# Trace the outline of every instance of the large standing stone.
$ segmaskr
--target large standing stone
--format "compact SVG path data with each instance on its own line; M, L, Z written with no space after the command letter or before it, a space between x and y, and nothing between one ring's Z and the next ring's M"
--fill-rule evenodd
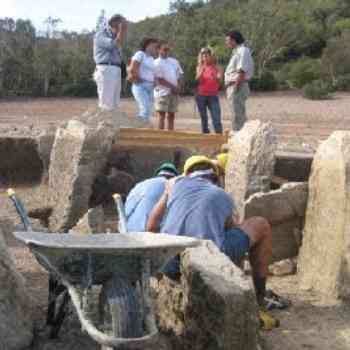
M173 334L173 348L187 350L220 350L238 349L243 350L256 350L258 345L258 327L256 299L252 284L234 264L210 241L204 241L200 247L186 250L182 255L181 264L182 276L180 282L175 282L165 277L161 279L156 287L157 301L157 313L160 328L163 332Z
M265 193L258 193L253 195L246 201L245 208L245 214L246 218L257 216L261 216L267 219L272 226L273 240L273 253L272 260L275 261L295 257L298 253L300 242L300 238L304 223L308 193L308 187L307 183L287 183L278 190L272 191Z
M25 288L24 280L17 270L11 257L1 231L0 232L0 350L20 350L28 349L33 339L33 325L32 312L30 306L29 297Z
M350 295L350 132L342 131L337 131L321 144L314 159L309 186L309 197L307 209L303 243L299 260L298 269L300 285L302 289L312 289L324 296L328 300L335 298L349 299Z
M255 120L246 123L243 129L232 136L229 141L229 157L226 172L225 186L227 192L231 194L235 201L239 215L244 218L244 201L252 194L258 192L265 192L269 190L275 162L276 140L275 134L270 124Z
M97 124L85 124L78 120L70 120L65 127L62 127L57 130L54 144L51 156L49 175L49 192L53 210L50 220L50 227L51 231L62 232L66 232L76 224L79 219L87 212L89 201L92 191L92 186L96 178L103 170L106 165L108 155L110 151L115 135L115 128L110 124L105 122L101 122Z

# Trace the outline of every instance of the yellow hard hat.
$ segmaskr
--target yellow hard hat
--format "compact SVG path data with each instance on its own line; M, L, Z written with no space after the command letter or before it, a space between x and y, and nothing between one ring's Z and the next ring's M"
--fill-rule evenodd
M200 155L196 156L192 156L186 160L184 167L184 175L188 175L189 171L196 165L201 164L205 164L209 165L215 172L217 176L219 172L218 169L218 168L208 157Z
M228 160L228 154L226 153L221 153L216 156L217 162L220 168L221 168L225 171Z

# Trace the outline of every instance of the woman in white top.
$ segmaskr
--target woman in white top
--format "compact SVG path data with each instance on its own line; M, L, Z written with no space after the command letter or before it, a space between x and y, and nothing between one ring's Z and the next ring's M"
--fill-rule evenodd
M132 93L139 107L138 117L142 119L145 123L149 123L153 112L153 104L155 80L155 70L154 57L158 56L159 45L158 40L153 38L144 38L141 44L141 50L135 53L131 60L130 65L128 69L129 79L132 83Z

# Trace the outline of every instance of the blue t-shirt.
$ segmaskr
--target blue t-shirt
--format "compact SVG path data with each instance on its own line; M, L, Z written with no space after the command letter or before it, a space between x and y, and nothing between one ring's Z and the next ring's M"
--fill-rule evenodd
M165 189L165 184L167 180L163 177L156 177L144 181L136 185L131 191L128 196L126 200L125 206L125 210L127 221L127 226L128 232L145 232L147 223L150 213L159 200L163 193Z
M189 177L183 177L176 182L168 199L166 215L161 226L161 232L176 235L184 235L202 239L211 240L221 249L224 242L224 238L225 224L227 219L232 216L234 205L232 198L222 189L207 180L200 177L191 178Z

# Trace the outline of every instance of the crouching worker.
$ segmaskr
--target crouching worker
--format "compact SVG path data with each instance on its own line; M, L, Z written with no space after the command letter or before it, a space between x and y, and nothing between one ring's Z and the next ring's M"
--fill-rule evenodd
M218 169L214 162L204 156L195 156L188 159L185 165L184 172L186 176L169 181L165 191L158 203L153 209L148 221L147 230L153 232L160 232L175 235L184 235L212 241L238 266L248 251L252 267L253 279L258 303L263 309L282 308L287 306L281 298L271 292L266 293L266 283L269 262L272 254L272 238L271 227L267 220L261 217L254 217L240 223L235 214L236 210L233 200L224 190L217 186L218 178ZM166 269L165 273L172 275L179 272L178 261L173 261Z
M155 177L146 180L139 183L132 189L127 197L125 205L125 210L127 221L127 226L128 232L142 232L146 231L146 226L149 215L154 206L157 204L164 191L167 180L172 178L178 175L178 172L174 164L170 162L165 162L156 170Z

